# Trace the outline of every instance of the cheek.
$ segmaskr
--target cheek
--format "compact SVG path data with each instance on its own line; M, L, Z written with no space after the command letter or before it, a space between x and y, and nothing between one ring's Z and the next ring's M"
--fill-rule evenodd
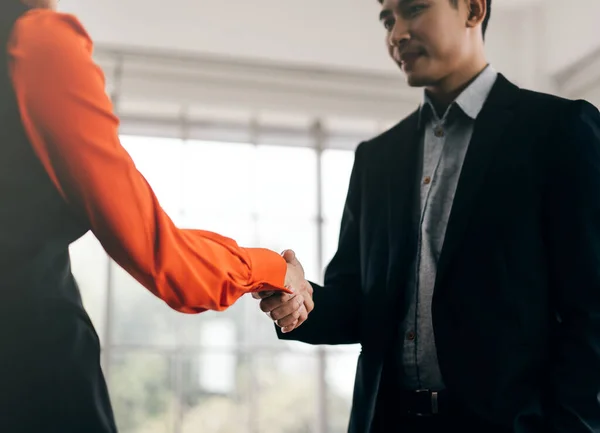
M448 22L437 16L431 16L421 22L414 29L413 33L418 41L423 44L430 57L437 59L443 59L454 56L460 47L457 43L457 31L453 23Z
M391 45L389 42L390 38L389 33L386 32L384 35L383 41L384 45L389 53L390 51L391 53Z
M394 48L389 42L389 37L386 33L386 36L384 40L385 48L388 53L388 54L393 60L394 56Z

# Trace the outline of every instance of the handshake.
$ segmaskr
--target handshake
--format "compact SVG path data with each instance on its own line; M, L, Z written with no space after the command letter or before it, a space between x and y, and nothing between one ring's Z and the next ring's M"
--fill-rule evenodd
M313 289L311 285L305 278L304 269L296 257L292 250L286 250L282 254L287 263L287 271L285 279L285 287L292 290L293 294L270 291L256 292L251 295L256 299L260 299L260 309L264 312L281 328L283 333L287 333L292 331L301 325L307 319L309 314L314 309L313 294Z

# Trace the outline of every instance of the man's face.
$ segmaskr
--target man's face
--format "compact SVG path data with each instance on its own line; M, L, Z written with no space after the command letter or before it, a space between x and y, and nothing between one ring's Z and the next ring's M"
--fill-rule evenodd
M449 0L383 0L380 20L385 29L389 53L392 58L406 74L409 86L417 87L434 86L460 68L464 61L468 45L466 41L467 34L468 6L464 0L459 0L456 8Z

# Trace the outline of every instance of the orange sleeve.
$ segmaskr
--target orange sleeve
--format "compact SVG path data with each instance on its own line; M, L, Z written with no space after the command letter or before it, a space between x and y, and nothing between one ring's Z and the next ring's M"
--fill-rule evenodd
M84 29L74 16L35 9L22 17L16 23L8 45L10 72L24 126L33 147L53 183L70 206L88 219L92 231L112 258L149 290L176 310L187 313L226 309L245 293L269 289L289 291L283 287L287 264L279 254L265 249L242 248L233 240L208 231L178 229L160 206L152 190L120 143L118 133L119 123L105 90L104 76L91 58L92 42ZM207 188L211 185L198 185Z

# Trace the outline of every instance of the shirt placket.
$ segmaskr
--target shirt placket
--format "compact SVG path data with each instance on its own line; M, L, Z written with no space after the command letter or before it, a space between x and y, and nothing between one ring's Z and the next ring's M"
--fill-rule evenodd
M424 136L424 143L423 176L420 183L421 205L421 210L419 222L418 248L417 252L416 273L416 282L415 323L414 327L417 337L413 340L414 350L414 357L417 368L417 376L420 388L423 386L419 372L419 365L422 360L419 354L419 340L418 336L423 334L420 329L423 318L420 311L422 307L423 295L421 289L421 270L422 272L424 222L430 209L430 200L436 184L437 174L442 158L444 148L446 141L446 130L445 125L447 116L440 120L437 115L432 114L430 121L427 124Z

